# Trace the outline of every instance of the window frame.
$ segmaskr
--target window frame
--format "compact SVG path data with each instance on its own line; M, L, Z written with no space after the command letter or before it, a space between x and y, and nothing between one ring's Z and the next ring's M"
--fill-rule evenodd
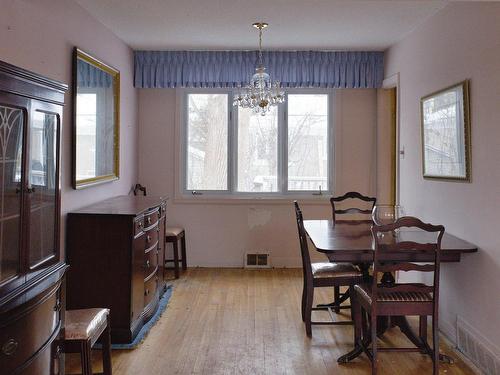
M238 107L233 106L233 96L237 93L237 89L227 88L190 88L188 89L177 89L179 102L176 106L180 114L178 118L180 147L179 180L178 188L182 198L194 197L215 198L226 198L230 199L241 198L254 198L289 199L295 196L298 197L321 198L327 195L332 195L335 189L335 118L334 113L335 89L314 88L286 89L286 98L285 103L278 105L278 130L277 149L278 168L277 172L279 191L275 192L242 192L237 190L238 184ZM192 94L218 94L227 94L228 115L227 164L227 190L193 190L187 189L188 162L188 96ZM311 191L312 190L288 190L288 96L293 94L307 95L328 95L327 117L328 115L327 152L328 157L327 164L327 171L328 189Z

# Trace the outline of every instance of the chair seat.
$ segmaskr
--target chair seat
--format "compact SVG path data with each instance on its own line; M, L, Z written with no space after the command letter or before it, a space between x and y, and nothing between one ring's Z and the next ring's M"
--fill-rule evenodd
M172 227L167 227L166 230L166 236L170 236L172 237L177 236L183 232L184 230L184 228Z
M432 296L428 293L424 292L387 292L381 293L379 289L377 302L433 302ZM354 286L355 291L360 297L364 299L370 304L372 303L372 285L364 284L359 285ZM423 286L423 284L417 284Z
M107 319L110 310L106 308L88 308L90 309L67 310L65 316L65 340L86 340L98 333L100 333L107 324Z
M361 278L362 274L354 265L347 263L336 263L322 262L320 263L311 263L313 277L318 278L343 278L350 277L357 278L357 277Z

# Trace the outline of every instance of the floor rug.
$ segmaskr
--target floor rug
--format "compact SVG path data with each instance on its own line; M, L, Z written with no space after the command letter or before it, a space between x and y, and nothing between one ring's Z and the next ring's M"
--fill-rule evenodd
M123 344L119 343L110 345L113 350L128 350L136 348L145 338L148 334L151 329L157 322L160 318L168 306L169 301L171 297L173 288L172 285L168 285L166 291L159 301L159 305L156 312L150 319L141 329L132 342ZM98 349L102 347L99 342L93 347Z

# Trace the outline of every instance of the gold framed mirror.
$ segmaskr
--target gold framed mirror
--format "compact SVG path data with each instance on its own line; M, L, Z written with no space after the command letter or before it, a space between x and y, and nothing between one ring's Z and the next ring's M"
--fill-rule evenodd
M119 179L119 132L120 126L119 122L120 102L120 72L116 69L93 57L80 49L75 47L73 61L73 185L75 190L96 185L102 183L113 181Z

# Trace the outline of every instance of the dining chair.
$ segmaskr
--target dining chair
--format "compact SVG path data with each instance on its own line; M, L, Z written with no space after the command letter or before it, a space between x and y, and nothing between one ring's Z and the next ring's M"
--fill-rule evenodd
M358 192L350 191L341 196L333 197L329 199L332 207L332 218L335 223L339 219L337 215L348 215L357 214L362 216L371 221L371 214L376 202L376 198L363 195ZM351 307L348 305L341 306L349 297L349 290L341 294L339 287L334 287L334 300L331 305L336 313L340 313L340 309L349 308ZM351 207L345 208L344 206L347 201ZM339 204L336 207L336 203L340 204L343 208L339 208Z
M430 355L433 361L433 374L437 375L439 371L438 303L439 297L439 277L441 240L445 230L443 226L424 223L416 217L402 217L392 224L379 226L373 225L371 231L375 245L372 283L355 285L351 302L353 306L353 317L355 324L355 341L371 360L372 368L372 375L377 375L377 354L382 351L419 352ZM408 316L419 316L419 332L420 348L378 347L377 338L377 317L382 316L390 316L401 317ZM433 273L432 285L421 283L378 283L379 275L396 271L405 272L411 271ZM394 261L394 253L407 253L412 252L434 260L424 264L418 263ZM410 228L426 232L425 243L412 241L411 231L401 232L399 228ZM432 350L427 341L427 316L432 316L432 325L433 347ZM367 313L369 317L369 330L365 318ZM368 348L371 341L371 349Z
M330 198L330 202L332 207L332 217L333 221L337 221L337 215L356 214L367 215L371 215L372 211L376 203L376 198L363 195L358 192L350 191L341 196L334 197ZM343 207L345 201L349 200L353 200L348 202L353 205L352 207L342 208L336 207L336 203L341 203ZM366 218L371 220L371 216L369 216Z
M341 325L352 324L352 321L340 321L336 320L329 306L319 307L320 306L313 307L314 292L314 288L321 287L335 287L346 286L350 288L357 284L362 282L363 275L356 267L351 264L323 262L311 263L307 239L307 235L303 223L303 215L296 200L294 203L296 217L303 269L303 286L301 310L302 314L302 318L306 327L306 333L308 337L312 336L311 325ZM322 322L316 322L311 320L312 312L316 310L328 311L332 321Z

